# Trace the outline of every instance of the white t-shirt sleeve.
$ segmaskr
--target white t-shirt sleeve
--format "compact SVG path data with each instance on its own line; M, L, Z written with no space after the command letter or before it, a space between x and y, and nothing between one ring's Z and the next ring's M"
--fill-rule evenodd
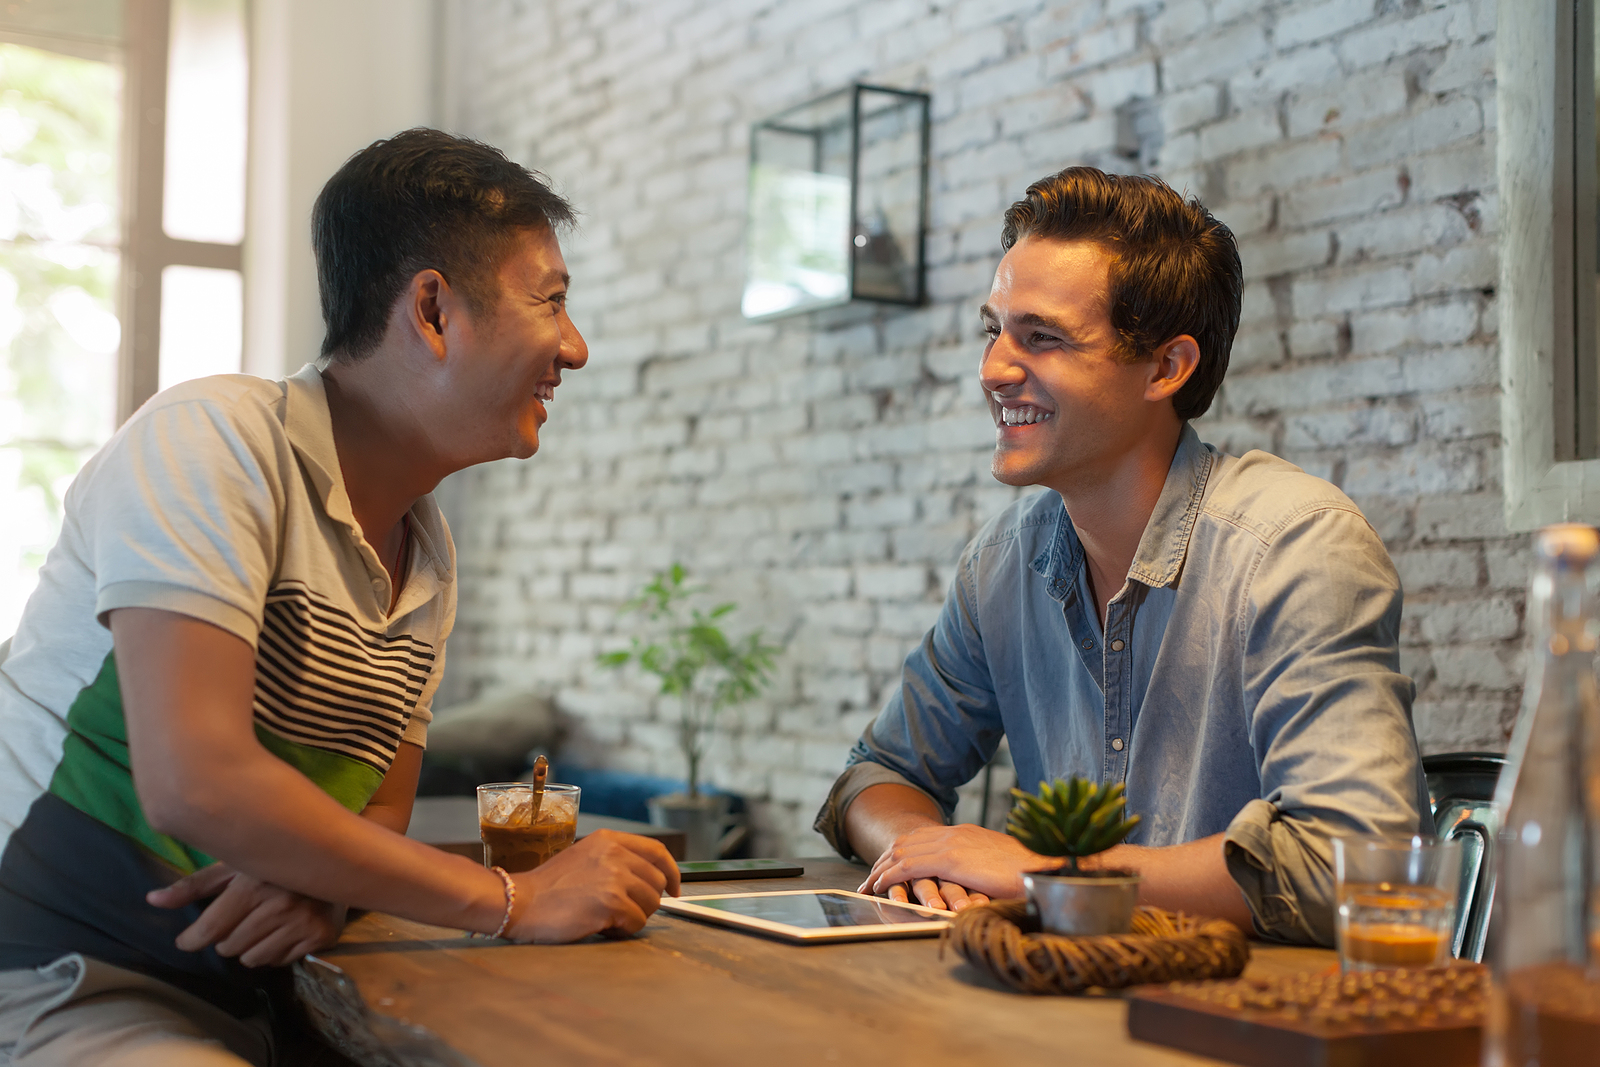
M278 555L284 506L282 469L294 460L274 414L256 398L241 399L173 399L138 414L74 482L73 492L80 496L82 533L96 582L95 616L105 626L109 611L126 607L158 608L197 618L236 634L254 647L261 627L264 603Z

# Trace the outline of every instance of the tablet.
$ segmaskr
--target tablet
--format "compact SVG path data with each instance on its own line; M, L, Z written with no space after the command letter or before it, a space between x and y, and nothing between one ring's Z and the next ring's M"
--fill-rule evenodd
M935 936L947 926L950 913L847 891L807 889L760 893L734 893L661 899L663 911L802 944Z

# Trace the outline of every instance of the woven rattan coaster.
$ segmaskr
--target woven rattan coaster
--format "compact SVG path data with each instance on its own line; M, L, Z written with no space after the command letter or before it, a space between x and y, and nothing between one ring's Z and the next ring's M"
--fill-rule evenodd
M1072 937L1039 932L1037 917L1030 916L1025 900L1002 900L964 910L953 919L942 940L972 965L1017 991L1038 994L1074 994L1093 988L1118 989L1133 985L1234 977L1242 972L1250 956L1246 938L1234 925L1222 919L1206 919L1144 906L1137 907L1129 934Z

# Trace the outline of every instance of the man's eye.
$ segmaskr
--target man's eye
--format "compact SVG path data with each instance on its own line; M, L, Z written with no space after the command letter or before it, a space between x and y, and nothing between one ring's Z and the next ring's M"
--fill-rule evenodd
M992 324L985 324L983 328L985 334L992 339L997 339L1001 332L1000 327Z

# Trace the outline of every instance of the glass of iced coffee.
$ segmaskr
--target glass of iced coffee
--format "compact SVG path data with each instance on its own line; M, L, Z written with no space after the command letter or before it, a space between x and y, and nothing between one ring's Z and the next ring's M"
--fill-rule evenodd
M485 865L513 872L533 869L574 843L580 791L578 786L548 783L535 812L535 787L530 783L510 782L477 786L478 810Z

